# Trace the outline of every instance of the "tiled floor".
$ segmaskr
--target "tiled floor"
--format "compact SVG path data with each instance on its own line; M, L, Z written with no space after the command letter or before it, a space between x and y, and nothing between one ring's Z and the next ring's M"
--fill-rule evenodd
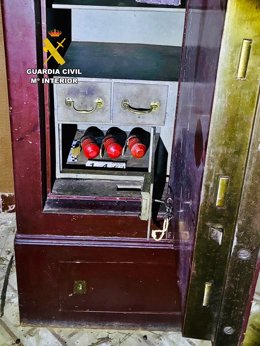
M0 346L18 345L33 346L58 346L62 345L75 346L157 346L172 346L176 345L209 346L210 342L182 338L179 332L144 331L110 330L77 329L69 328L45 328L25 327L19 325L19 319L17 289L15 263L13 265L10 274L3 317L0 320ZM15 231L15 214L0 214L0 291L2 289L8 264L13 254L13 242Z

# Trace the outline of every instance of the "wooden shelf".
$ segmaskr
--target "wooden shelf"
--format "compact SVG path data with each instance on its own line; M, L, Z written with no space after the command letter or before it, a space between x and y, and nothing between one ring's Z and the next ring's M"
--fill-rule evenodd
M64 69L80 69L82 73L81 77L96 78L122 79L141 80L168 81L178 81L179 77L181 54L181 47L162 46L154 45L135 44L113 43L79 42L72 42L64 58L66 63L59 68Z
M178 9L185 8L186 4L185 6L186 1L182 1L182 4L179 6L159 5L151 4L139 3L134 0L54 0L52 6L54 8L69 8L71 9L76 8L80 8L89 6L94 7L126 7L149 8L155 8Z

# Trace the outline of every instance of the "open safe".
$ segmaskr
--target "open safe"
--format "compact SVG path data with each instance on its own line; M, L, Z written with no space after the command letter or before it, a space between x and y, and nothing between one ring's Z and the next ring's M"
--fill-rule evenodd
M243 330L246 308L257 256L258 243L251 218L245 217L242 201L246 201L258 173L254 148L259 132L256 119L258 115L259 75L259 2L255 0L189 0L185 1L117 0L2 0L8 68L17 214L17 230L15 245L21 322L28 324L70 325L165 329L181 328L185 336L211 340L216 345L237 345ZM240 236L239 219L250 229L250 241L234 242ZM229 284L236 270L243 266L248 278L237 276L235 288ZM257 202L251 205L251 217L257 213ZM245 180L249 171L252 179Z

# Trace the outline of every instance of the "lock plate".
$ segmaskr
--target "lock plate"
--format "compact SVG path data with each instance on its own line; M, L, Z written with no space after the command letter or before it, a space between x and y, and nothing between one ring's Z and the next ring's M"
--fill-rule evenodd
M76 295L82 294L86 294L87 292L87 286L86 281L82 280L77 280L79 281L74 281L73 290L73 294L78 294Z

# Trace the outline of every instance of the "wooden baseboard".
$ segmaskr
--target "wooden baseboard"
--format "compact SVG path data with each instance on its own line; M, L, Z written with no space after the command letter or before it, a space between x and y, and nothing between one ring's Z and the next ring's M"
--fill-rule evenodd
M0 213L4 212L11 213L15 212L15 198L13 193L0 193Z

